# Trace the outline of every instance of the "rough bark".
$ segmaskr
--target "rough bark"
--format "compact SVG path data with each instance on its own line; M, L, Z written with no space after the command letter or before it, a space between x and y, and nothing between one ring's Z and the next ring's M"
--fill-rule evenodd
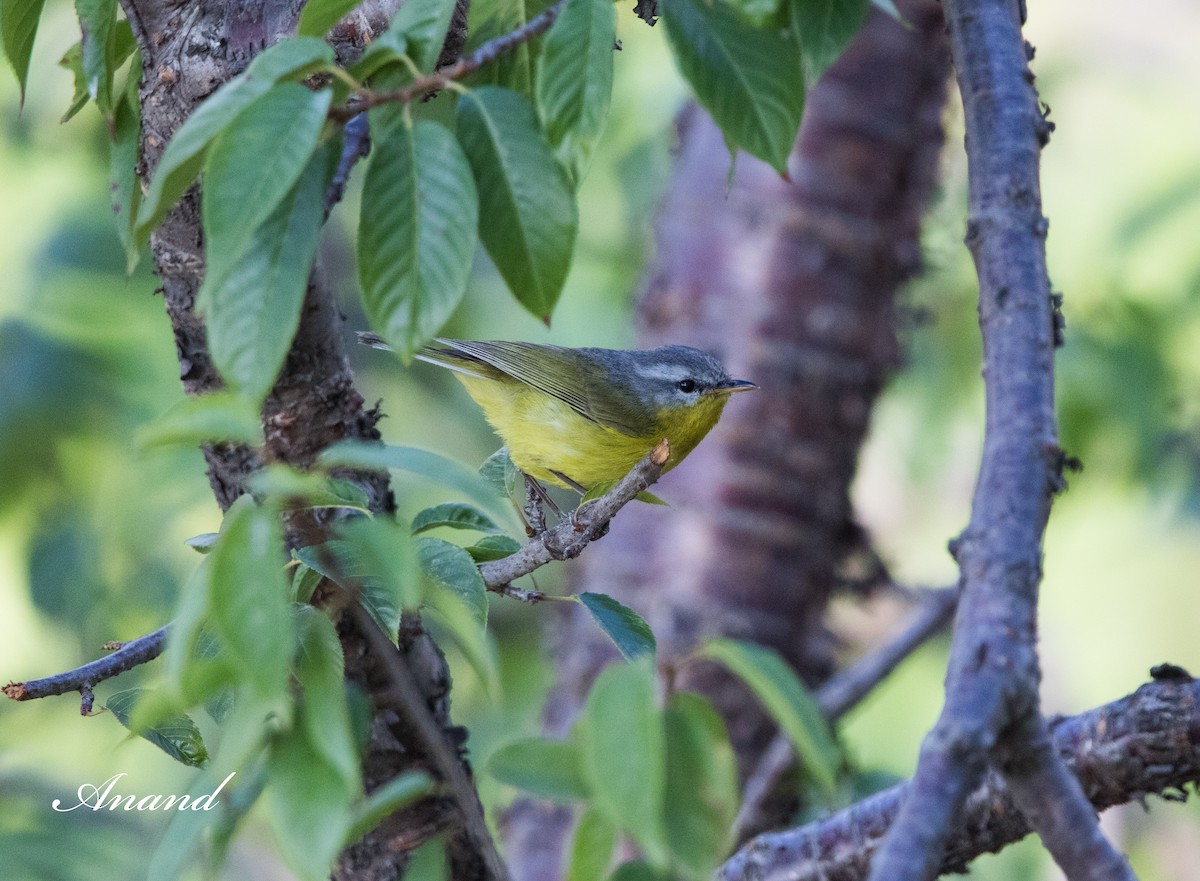
M143 131L139 175L148 182L169 139L203 100L244 69L258 52L293 33L304 0L202 0L184 4L143 0L121 0L142 52L145 73L140 92ZM298 330L282 370L262 409L265 445L261 451L232 443L204 447L212 491L223 510L244 492L245 479L267 461L285 462L303 468L311 465L320 451L345 438L378 439L378 410L366 408L354 382L345 351L344 317L318 270L311 277ZM215 390L222 384L209 355L203 321L193 306L205 270L199 187L193 187L152 235L151 250L176 341L183 386L190 395ZM491 879L451 801L434 799L395 817L342 855L333 877L357 881L392 880L404 869L407 851L433 835L448 831L448 849L455 880ZM449 722L449 677L442 654L415 621L401 633L400 654L422 692L429 711L453 749L461 750L467 735ZM368 792L407 769L433 766L406 723L377 699L371 742L364 763L364 785ZM400 4L394 0L370 0L331 32L331 40L342 62L359 53L367 41L386 27ZM346 617L339 623L348 677L371 695L390 689L390 682L353 621ZM349 475L367 490L372 510L392 512L395 504L385 473L353 472ZM293 546L321 541L328 523L307 513L289 516L288 537ZM457 51L465 37L465 0L447 39L447 51Z
M1050 720L1049 729L1055 751L1077 780L1096 811L1156 794L1175 801L1186 797L1186 788L1200 780L1200 684L1178 668L1166 665L1151 672L1157 677L1131 695L1080 715ZM878 793L829 817L797 829L763 835L743 847L717 874L718 881L863 881L882 840L912 789L909 781ZM938 867L938 874L962 873L978 855L998 851L1034 831L1028 818L1022 813L1001 776L993 770L965 801Z
M641 344L674 342L697 345L721 355L733 375L755 380L763 389L732 402L715 432L660 486L672 507L629 510L577 567L577 588L614 594L649 618L665 659L716 633L752 639L779 649L810 683L820 682L832 672L834 642L821 622L830 595L838 586L879 575L849 506L849 487L875 399L900 357L895 331L895 292L919 267L918 223L933 183L949 63L936 4L902 4L912 29L874 12L847 52L811 91L788 180L743 154L729 183L729 159L720 134L706 116L693 108L682 118L680 151L656 230L658 249L639 308ZM561 674L547 709L546 728L555 735L566 731L597 672L613 655L582 615L559 625L556 656ZM560 844L570 817L562 811L520 802L505 823L515 873L526 881L558 877ZM744 771L770 739L774 729L743 690L710 668L684 684L706 691L726 713Z

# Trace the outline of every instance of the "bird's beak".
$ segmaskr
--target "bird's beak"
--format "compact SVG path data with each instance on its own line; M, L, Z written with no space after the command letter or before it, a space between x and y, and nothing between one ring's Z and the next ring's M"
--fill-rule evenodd
M759 387L753 382L742 380L735 380L731 379L722 382L714 388L715 392L721 394L728 394L745 391L758 389Z

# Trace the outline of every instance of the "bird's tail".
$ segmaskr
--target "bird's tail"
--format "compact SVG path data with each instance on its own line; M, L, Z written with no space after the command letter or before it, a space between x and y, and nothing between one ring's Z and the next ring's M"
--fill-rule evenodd
M451 350L424 346L412 355L416 359L470 376L486 379L493 378L485 364L463 356ZM366 331L357 331L358 342L373 348L394 353L394 348L387 343L377 333ZM451 343L438 338L438 342Z
M377 349L385 351L394 351L393 347L388 344L377 334L367 331L358 331L357 336L359 343Z

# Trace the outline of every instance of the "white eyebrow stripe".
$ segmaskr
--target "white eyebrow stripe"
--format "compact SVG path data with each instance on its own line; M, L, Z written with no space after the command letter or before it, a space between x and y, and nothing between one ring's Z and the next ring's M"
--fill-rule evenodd
M692 372L684 365L660 364L648 364L635 366L635 371L638 375L648 379L655 379L667 381L677 381L692 378Z

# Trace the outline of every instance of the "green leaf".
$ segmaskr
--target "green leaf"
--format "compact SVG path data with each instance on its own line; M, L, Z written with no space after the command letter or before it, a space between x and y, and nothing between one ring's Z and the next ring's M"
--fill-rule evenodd
M453 135L446 128L425 119L412 126L405 107L390 106L371 110L372 156L365 180L359 230L359 275L364 309L372 326L392 345L405 362L445 324L464 295L477 242L478 198L471 170Z
M219 725L223 724L233 710L234 696L232 688L224 688L211 695L204 703L204 707L207 714Z
M190 447L209 442L231 442L257 446L263 443L260 420L255 407L242 397L227 391L219 391L184 399L172 407L162 416L138 432L138 444L144 449L168 447Z
M451 502L440 504L420 511L412 521L412 531L414 535L422 533L438 527L443 527L497 534L503 532L492 519L478 509L468 504Z
M215 811L194 810L172 811L174 815L152 855L147 873L148 881L175 881L188 875L194 852L203 844L209 853L210 864L218 864L226 849L230 833L253 805L262 789L261 757L268 709L245 693L241 693L224 728L219 746L209 763L186 792L194 800L216 794L220 805ZM230 772L238 772L230 779Z
M319 463L327 467L345 467L378 470L394 469L417 475L467 496L493 512L506 512L505 503L476 472L460 463L433 452L417 448L386 445L375 442L348 440L336 444L322 452L318 459Z
M804 62L805 79L810 84L815 84L828 67L839 57L852 37L856 34L863 23L871 0L789 0L788 5L791 27L801 48Z
M187 715L179 715L161 721L151 728L135 728L131 723L131 717L134 706L142 695L150 691L149 689L130 689L112 694L105 703L106 708L127 728L156 746L172 758L186 765L197 767L203 766L209 760L201 734L192 720Z
M137 85L142 76L142 56L135 57L126 81L126 88L113 100L113 75L137 47L130 24L123 19L114 20L116 0L77 0L76 5L84 38L72 46L59 61L59 66L71 72L74 79L74 93L71 97L71 105L61 119L65 122L84 108L91 97L109 123L109 132L114 133L115 104L126 98L137 113L138 101Z
M560 741L543 738L527 738L508 743L492 753L485 767L487 772L502 783L519 788L538 797L560 802L568 802L587 799L590 793L582 772L582 757L578 746L568 741Z
M116 0L75 0L75 6L81 28L81 66L88 94L107 117L112 106L111 88L114 71L109 65L111 35L116 23Z
M584 493L580 500L580 505L604 496L617 485L618 480L608 480L594 485ZM636 495L635 499L645 503L663 506L670 506L667 502L647 490L643 490Z
M275 86L231 121L212 142L205 161L202 214L206 256L205 277L200 308L208 307L205 297L227 282L227 274L237 268L243 256L256 244L254 232L269 219L299 179L316 147L331 99L330 90L314 92L297 83L284 83ZM306 230L312 223L307 214L299 224ZM287 219L279 218L280 235L286 227ZM311 210L309 205L297 206L298 211ZM312 235L299 234L305 242Z
M484 461L478 471L479 475L493 487L498 496L507 499L511 497L521 474L511 459L507 447L502 447Z
M298 728L292 728L273 743L269 760L266 799L268 814L281 855L289 867L304 881L327 881L334 860L351 825L350 803L339 775L314 749L310 739Z
M906 27L911 28L911 24L906 20L895 4L893 0L872 0L872 5L880 9L897 21Z
M440 839L434 839L422 845L413 852L404 873L403 881L447 881L450 877L444 842Z
M337 532L345 538L295 550L294 556L305 565L327 578L346 587L357 586L360 591L359 600L367 612L392 640L396 641L402 608L418 608L423 597L421 581L415 571L411 541L406 533L395 524L382 518L357 518L338 525Z
M250 476L247 482L247 489L258 498L269 497L280 500L293 507L320 508L342 508L369 512L369 502L365 490L358 484L317 473L300 471L284 464L271 464Z
M86 81L82 65L82 44L77 42L69 48L58 62L58 66L72 73L74 85L74 91L68 109L60 119L60 123L65 123L75 116L87 103L89 99Z
M610 877L608 881L676 881L675 876L667 871L658 869L646 862L639 860L622 863Z
M219 536L218 533L201 533L186 540L185 544L202 554L208 554L214 546Z
M511 32L530 19L532 12L528 0L472 0L469 11L469 25L466 52L474 51L488 41ZM528 94L533 86L531 42L524 42L516 46L512 51L501 54L494 62L484 66L469 77L467 81L471 86L487 84L501 85Z
M665 712L666 752L667 760L665 818L668 842L675 859L697 879L708 879L728 853L733 842L730 837L739 802L737 761L723 720L707 700L695 694L676 692Z
M297 33L302 36L322 37L335 25L364 0L307 0L300 16Z
M431 580L452 592L463 604L481 628L486 627L488 607L485 582L471 557L462 547L437 539L423 538L418 541L418 558L422 569Z
M517 300L538 318L548 318L557 302L569 269L578 227L577 209L573 189L564 169L555 159L526 100L517 93L501 87L484 86L469 93L459 100L457 112L458 133L476 179L480 200L480 237L497 268Z
M480 563L503 559L520 550L522 544L507 535L488 535L466 549L476 563Z
M324 576L315 569L303 563L298 563L293 572L290 598L295 603L306 603L310 602L314 593Z
M347 540L331 540L320 545L302 547L293 551L294 558L313 571L346 589L358 588L360 603L377 624L396 641L401 612L399 597L406 588L405 583L399 580L401 574L390 566L381 569L367 558L358 543L377 539L365 539L356 536L354 542ZM376 529L369 524L380 522L374 519L359 518L338 526L340 534ZM297 585L293 577L293 591L304 585ZM396 579L390 577L394 572Z
M315 37L300 37L279 42L260 53L244 73L226 83L202 103L176 132L164 150L138 212L134 238L140 245L147 241L150 233L186 191L201 169L210 143L244 111L281 81L287 79L301 79L311 73L333 64L333 49L322 40Z
M599 676L588 695L580 725L585 777L593 794L593 803L614 824L634 838L654 864L662 863L667 855L663 812L666 777L663 715L655 702L654 680L648 665L610 665Z
M656 653L656 640L647 623L635 612L608 595L590 592L578 594L577 600L585 606L596 622L616 646L626 660L633 662L645 657L653 660Z
M376 77L383 81L377 84L387 87L397 87L406 80L411 81L411 68L403 59L407 58L408 47L404 35L391 28L369 44L363 54L348 70L351 76L358 81L366 81ZM386 73L390 78L394 74L401 79L396 82L380 77L379 72L389 67Z
M429 73L434 70L446 38L455 6L455 0L405 0L392 22L391 29L403 34L411 58L422 73Z
M771 26L770 19L776 15L782 0L726 0L732 8L738 12L742 18L757 27Z
M804 101L804 86L800 49L792 33L771 28L758 29L746 23L724 3L701 0L664 0L660 5L669 43L680 70L692 86L701 105L710 113L732 150L740 147L783 173L799 127Z
M160 706L167 715L179 708L192 705L210 696L219 686L204 688L207 678L201 668L213 665L199 650L203 629L211 610L211 548L185 583L179 597L163 655L163 662L165 686L162 690ZM136 724L155 724L159 719L156 708L148 707L149 701L144 701L135 720Z
M0 0L0 35L5 53L18 81L20 88L20 104L23 108L29 63L41 13L44 5L44 0Z
M593 881L604 877L611 862L616 843L616 830L601 811L591 808L583 813L576 827L569 855L568 866L564 881Z
M380 786L354 807L351 826L343 846L348 846L358 841L393 813L412 804L435 791L435 781L423 771L405 771Z
M430 625L436 640L443 645L443 636L453 641L475 673L486 694L494 696L499 694L500 686L496 653L485 628L480 623L476 612L450 590L432 590L427 596L423 609L425 622Z
M342 648L333 625L323 613L311 606L301 606L296 609L298 649L295 661L295 674L304 694L298 717L308 738L310 747L336 772L343 785L346 797L353 798L361 792L362 783L358 752L352 731L343 678L344 664Z
M576 184L582 179L608 116L612 92L615 31L615 6L608 0L569 0L548 33L538 63L537 88L538 111L549 142Z
M794 672L777 652L762 646L730 639L718 639L706 644L697 655L721 663L748 685L790 740L802 762L805 773L825 792L832 791L841 759L840 753L830 729L817 704Z
M278 515L271 510L256 506L251 498L242 496L227 512L220 539L210 556L212 584L212 615L215 632L234 661L240 674L260 698L267 700L287 695L288 665L292 644L293 621L287 598L288 588L282 568L283 542Z
M136 266L140 255L133 233L133 224L141 198L141 190L136 173L140 146L140 107L136 91L141 71L140 57L136 57L129 73L131 88L124 91L116 103L113 113L113 139L110 162L110 185L113 213L119 239L126 254L127 271L131 273Z
M261 401L272 387L295 336L324 219L324 195L337 153L334 141L317 150L290 191L258 227L250 231L241 259L227 268L206 273L198 299L204 304L209 347L215 364L224 380L251 400ZM211 179L205 198L218 198L219 181ZM215 162L225 141L223 136L214 146L211 157ZM306 90L302 87L287 85L277 88ZM230 135L239 129L231 125ZM218 241L209 247L222 247Z
M343 567L348 563L347 573L363 580L361 602L393 641L397 636L400 614L403 609L416 610L424 598L423 586L417 572L415 551L411 539L399 525L385 518L359 518L339 525L336 533L345 540L345 545L331 544ZM350 556L349 562L343 555L343 551Z

